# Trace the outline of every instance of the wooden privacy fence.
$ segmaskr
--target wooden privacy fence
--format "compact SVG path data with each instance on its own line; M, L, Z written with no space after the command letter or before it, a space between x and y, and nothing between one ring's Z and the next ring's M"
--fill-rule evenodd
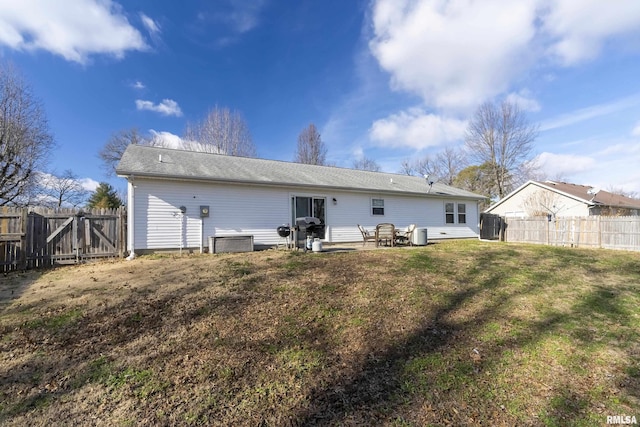
M79 263L91 258L114 257L123 257L126 243L126 213L124 209L92 209L86 210L76 209L18 208L0 207L0 270L5 271L62 264Z
M491 214L485 213L480 213L480 238L487 240L501 240L503 236L502 234L504 230L504 219L498 215Z
M527 242L561 246L601 248L640 251L640 216L623 217L591 216L589 217L562 217L549 220L545 217L521 218L505 218L504 240L512 242Z

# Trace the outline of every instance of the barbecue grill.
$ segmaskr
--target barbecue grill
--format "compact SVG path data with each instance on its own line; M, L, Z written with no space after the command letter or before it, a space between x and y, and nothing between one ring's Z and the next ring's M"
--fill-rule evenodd
M277 227L277 232L280 237L285 238L290 236L291 230L289 226L282 225L282 226Z
M295 243L297 248L303 247L306 250L311 248L311 243L314 238L324 238L325 226L319 218L313 217L298 217L296 220L296 226L297 230Z

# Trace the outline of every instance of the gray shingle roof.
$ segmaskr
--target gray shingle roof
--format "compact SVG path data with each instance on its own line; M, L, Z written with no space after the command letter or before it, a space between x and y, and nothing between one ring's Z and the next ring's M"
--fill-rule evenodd
M131 176L226 182L236 182L267 185L286 186L321 187L347 190L426 195L429 188L424 178L404 175L365 171L334 167L309 165L289 162L230 156L136 145L129 145L116 169L118 176ZM480 200L483 196L436 182L428 194L433 197L452 196Z
M589 192L594 187L563 182L547 181L536 181L536 183L547 188L556 190L573 196L582 199L585 203L597 205L636 209L640 209L640 200L631 198L616 194L603 190L599 190L594 194Z

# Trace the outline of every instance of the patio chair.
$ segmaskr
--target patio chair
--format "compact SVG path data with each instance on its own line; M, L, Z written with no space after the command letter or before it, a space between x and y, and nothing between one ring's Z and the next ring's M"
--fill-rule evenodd
M397 233L397 237L398 241L404 244L408 244L413 247L412 236L412 235L416 227L416 224L411 224L406 228L407 229Z
M376 247L378 247L383 241L385 245L395 246L395 238L396 240L395 232L395 228L394 224L388 223L381 223L376 226Z
M374 241L374 243L376 239L375 235L370 234L370 232L364 228L364 227L359 224L357 225L362 235L363 239L363 247L364 247L367 241Z

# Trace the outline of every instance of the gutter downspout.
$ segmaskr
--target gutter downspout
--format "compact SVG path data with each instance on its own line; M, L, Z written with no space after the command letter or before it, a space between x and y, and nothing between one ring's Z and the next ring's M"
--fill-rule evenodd
M125 259L130 261L135 259L136 255L134 251L135 245L134 238L135 234L134 229L135 220L134 222L135 198L135 187L133 183L133 175L128 180L128 193L127 202L128 206L127 215L127 248L130 254Z

